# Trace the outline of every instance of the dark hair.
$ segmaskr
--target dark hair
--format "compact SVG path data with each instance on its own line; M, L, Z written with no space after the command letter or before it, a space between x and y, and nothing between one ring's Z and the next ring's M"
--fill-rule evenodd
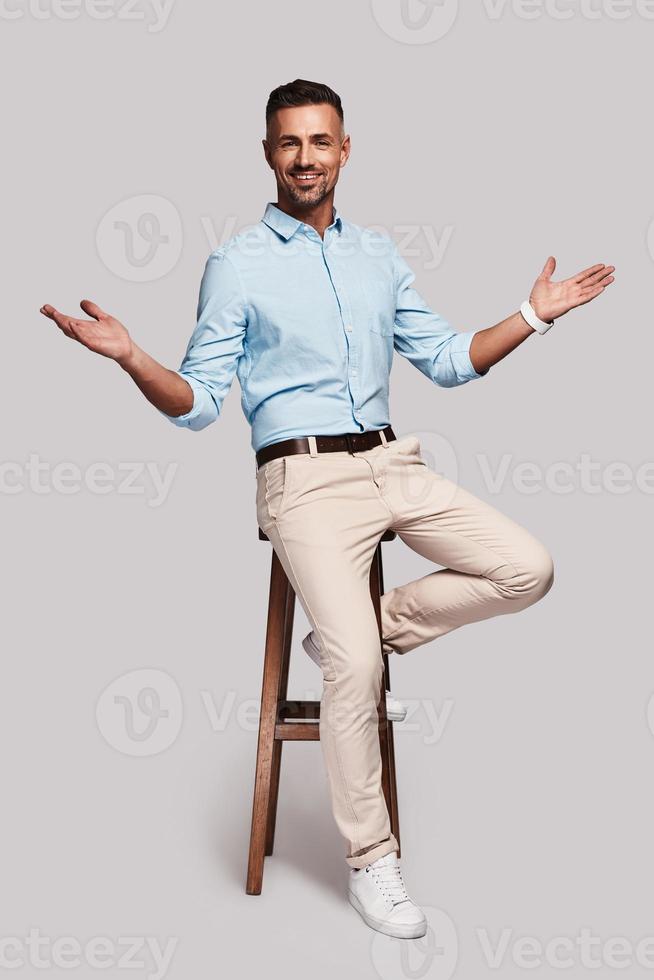
M270 93L266 108L266 129L267 131L272 115L280 108L326 103L334 106L343 125L344 116L340 97L327 85L302 79L296 79L293 81L279 86Z

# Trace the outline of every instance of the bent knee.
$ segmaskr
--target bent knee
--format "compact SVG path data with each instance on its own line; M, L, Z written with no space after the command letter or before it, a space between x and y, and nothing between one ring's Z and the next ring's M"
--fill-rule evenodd
M552 587L554 580L554 564L552 556L547 549L543 547L541 556L537 563L532 565L530 571L532 582L532 586L531 591L536 599L542 598Z
M546 595L552 587L554 580L554 563L551 555L547 548L538 541L525 550L518 563L511 565L506 565L497 570L498 575L494 577L494 581L509 599L520 599L529 603L537 601Z

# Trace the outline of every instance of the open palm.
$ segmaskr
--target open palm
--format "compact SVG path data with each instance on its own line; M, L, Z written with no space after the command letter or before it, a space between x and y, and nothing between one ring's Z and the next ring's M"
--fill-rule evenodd
M550 255L532 289L529 300L532 307L540 319L547 322L551 321L573 309L588 302L600 294L615 279L611 274L616 268L600 263L592 266L567 279L554 283L551 278L556 267L556 259Z
M78 341L89 349L104 356L119 361L131 352L131 339L127 330L117 319L106 313L90 300L81 300L80 306L93 320L82 320L63 314L47 303L39 311L54 321L67 336Z

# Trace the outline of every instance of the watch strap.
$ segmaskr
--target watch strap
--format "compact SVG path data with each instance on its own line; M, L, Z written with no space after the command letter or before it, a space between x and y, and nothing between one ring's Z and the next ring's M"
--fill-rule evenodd
M546 333L553 325L554 321L544 321L538 318L529 301L530 300L525 300L520 307L520 313L528 324L539 333L542 334Z

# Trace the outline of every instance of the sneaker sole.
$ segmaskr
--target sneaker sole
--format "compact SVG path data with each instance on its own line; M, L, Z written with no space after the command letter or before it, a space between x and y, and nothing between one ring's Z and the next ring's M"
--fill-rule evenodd
M403 721L406 717L407 712L404 709L402 712L396 711L392 711L387 710L387 719L391 721L395 721L399 722Z
M386 713L387 719L391 721L402 721L406 718L407 712L407 708L399 701L399 707L395 708L388 708L388 696L386 698L386 704L387 708ZM387 696L389 692L386 693Z
M365 912L357 897L352 891L348 889L348 896L350 903L357 911L368 926L374 930L390 936L394 938L400 938L411 939L420 938L426 934L427 930L427 922L411 924L401 925L382 920Z

